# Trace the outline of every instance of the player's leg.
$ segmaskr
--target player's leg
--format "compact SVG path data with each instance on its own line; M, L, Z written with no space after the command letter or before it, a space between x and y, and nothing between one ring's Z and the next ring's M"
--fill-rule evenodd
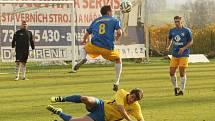
M61 96L55 97L51 97L51 102L68 102L79 103L83 103L85 104L87 109L90 109L96 105L96 98L88 96L73 95L72 96L68 96L62 97Z
M19 76L21 63L18 61L15 62L16 64L15 70L16 76L15 80L19 80Z
M118 51L116 50L110 51L112 50L101 49L100 51L103 58L107 60L114 61L115 61L115 80L113 84L113 90L116 91L118 90L118 88L120 80L122 69L122 58L121 60L120 55Z
M64 96L66 97L59 96L55 97L51 97L51 102L68 102L81 103L81 96L79 95L73 95L71 96Z
M81 117L72 119L69 121L94 121L91 117L87 116L83 116Z
M86 59L87 53L90 57L95 58L97 57L101 54L97 53L97 49L98 49L100 48L96 46L89 42L88 42L82 50L81 48L81 59L78 63L73 66L72 71L73 73L77 72L77 71L80 67L82 65L87 62L87 57Z
M180 74L181 86L180 90L179 95L183 95L185 90L186 80L187 80L186 75L186 68L184 67L179 67Z
M86 107L86 108L90 113L86 116L81 117L79 118L72 119L69 121L105 121L104 116L104 104L103 100L100 100L94 97L86 96L81 96L81 103L84 103ZM68 97L66 98L70 98L72 97Z
M179 61L177 58L173 57L172 58L170 62L170 78L174 88L175 95L177 96L178 94L179 88L178 87L177 80L176 71L178 67Z
M72 95L74 96L70 96L64 97L62 98L64 102L68 102L83 103L85 104L88 111L92 111L96 110L95 108L97 107L97 103L99 100L97 98L86 96ZM92 117L91 119L90 116L85 116L78 118L74 118L73 120L72 116L71 116L67 114L63 113L62 109L58 108L56 108L52 106L49 105L47 108L47 109L55 114L59 115L59 117L60 117L65 121L93 121Z
M78 63L72 66L72 71L70 72L77 72L77 71L80 67L82 65L87 62L87 57L86 59L87 53L85 49L86 48L81 48L80 53L80 60L77 62Z
M56 114L57 115L65 121L72 121L72 116L68 114L65 114L62 110L61 108L57 108L51 105L48 105L46 109L53 113L54 114Z
M87 116L83 116L78 118L73 118L71 115L63 113L63 111L58 114L60 118L61 118L65 121L94 121L92 118L86 115Z
M49 105L47 106L47 110L48 110L54 114L56 114L57 115L65 121L95 121L93 119L88 116L83 116L78 118L74 118L70 115L63 112L61 108L57 108L53 106Z
M85 104L86 108L88 111L92 111L95 110L95 109L97 106L99 102L99 99L98 99L94 97L86 96L82 96L81 98L81 102Z
M26 62L21 62L21 68L22 76L22 80L25 80L26 78Z
M113 90L116 91L118 90L118 88L120 80L122 69L122 62L121 58L117 59L115 61L115 80L113 86Z
M177 67L170 67L170 78L174 88L175 95L176 95L177 97L179 90L177 82L177 78L176 73Z
M179 67L180 76L181 84L181 92L180 90L179 95L183 95L185 90L186 82L187 79L186 74L186 69L188 66L188 58L180 58Z
M26 80L26 65L28 58L29 54L29 50L23 50L20 61L21 61L21 68L22 76L22 80Z
M51 105L48 105L46 109L53 113L54 114L56 114L57 115L65 121L70 121L72 118L73 117L69 115L64 113L61 108L57 108Z
M16 76L15 80L19 80L19 76L21 68L21 62L20 61L22 60L22 56L23 54L21 50L17 48L16 48L15 52L16 56L15 54L16 58L16 62L15 60L16 64L16 66L15 73L16 71Z

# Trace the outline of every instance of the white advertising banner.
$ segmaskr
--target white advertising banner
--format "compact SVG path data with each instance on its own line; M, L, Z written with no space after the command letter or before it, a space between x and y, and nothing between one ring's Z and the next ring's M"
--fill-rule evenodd
M36 47L35 52L36 52L34 56L30 53L33 51L30 51L29 57L29 61L45 61L62 60L72 60L72 50L71 46L38 46L40 47ZM116 49L118 49L122 58L144 58L145 56L145 48L143 44L136 44L132 45L120 45L116 46ZM3 62L10 62L15 61L15 55L12 54L12 50L11 47L2 47L1 50L1 57ZM78 49L83 48L81 47L77 48ZM78 55L78 51L76 51L77 53ZM96 58L99 59L100 57Z
M201 63L206 63L210 62L207 57L203 54L191 54L189 57L189 58L188 62L191 63L198 63L203 62ZM172 56L172 55L168 55L168 56L171 60Z
M63 59L67 60L72 58L71 52L71 48L73 42L75 41L76 46L82 46L81 42L85 33L88 27L94 19L100 16L100 9L103 5L110 4L112 7L114 12L114 16L118 19L123 23L122 17L122 13L120 11L120 4L121 0L75 0L74 4L75 8L75 14L72 18L71 6L67 4L56 4L58 5L50 4L20 4L18 3L13 5L9 4L0 4L0 19L1 23L0 28L0 40L1 56L3 61L9 61L13 60L10 49L13 36L15 32L14 28L19 29L21 21L25 20L29 25L29 29L35 37L35 46L37 50L37 55L34 59L30 57L30 60L63 60ZM139 11L138 7L141 4L137 4L132 6L132 11L129 13L130 15L127 28L124 32L124 36L119 47L123 58L139 58L145 56L144 47L144 29L139 20L140 9ZM71 34L71 22L73 19L75 22L75 32ZM72 35L76 38L73 41ZM55 0L46 0L49 1L57 1ZM139 52L139 57L137 55ZM51 55L48 54L51 53Z
M130 45L119 45L115 47L120 51L121 58L144 58L145 56L146 49L144 44L134 44Z

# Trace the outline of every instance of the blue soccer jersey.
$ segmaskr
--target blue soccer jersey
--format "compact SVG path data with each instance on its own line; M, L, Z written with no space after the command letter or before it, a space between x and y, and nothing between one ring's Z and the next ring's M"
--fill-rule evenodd
M120 23L116 18L109 16L102 16L94 20L90 26L87 30L88 33L93 35L92 36L91 42L92 44L97 46L103 48L110 50L112 50L114 49L115 31L116 30L121 28Z
M182 53L184 54L178 54L180 48L182 48L188 44L192 39L192 33L190 29L188 28L182 27L181 29L175 28L171 29L169 33L169 39L173 41L172 56L179 58L182 57L189 57L190 49L188 48Z

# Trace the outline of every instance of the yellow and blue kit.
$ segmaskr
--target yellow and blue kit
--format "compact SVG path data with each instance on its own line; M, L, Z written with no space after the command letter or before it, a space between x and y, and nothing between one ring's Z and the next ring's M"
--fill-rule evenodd
M173 56L171 60L170 66L173 67L187 67L188 65L188 58L190 53L190 49L189 48L185 49L183 53L181 54L179 54L180 47L181 48L182 48L188 44L192 39L192 33L190 29L185 27L180 28L182 29L175 28L171 29L169 33L169 39L172 40L173 44L172 52L172 56Z
M106 16L104 15L94 20L90 26L87 30L88 33L93 35L91 41L92 44L97 46L103 48L110 50L113 50L114 48L114 43L115 39L114 34L115 36L115 30L117 30L121 28L119 20L118 20L115 18L110 16Z
M141 108L138 102L136 100L136 102L132 104L128 104L127 101L127 95L130 93L122 89L121 89L119 90L118 90L113 98L114 99L108 100L102 100L96 99L96 101L97 105L95 109L92 109L91 113L87 115L90 117L94 120L97 121L118 121L123 119L123 117L119 111L117 106L119 105L123 105L128 114L132 116L137 120L143 120L143 118Z
M119 20L113 17L104 15L94 20L91 24L87 31L90 34L92 34L91 42L87 43L85 47L86 52L93 58L94 58L100 55L106 59L109 60L114 60L119 58L119 52L115 50L114 51L115 34L115 30L117 30L121 28Z

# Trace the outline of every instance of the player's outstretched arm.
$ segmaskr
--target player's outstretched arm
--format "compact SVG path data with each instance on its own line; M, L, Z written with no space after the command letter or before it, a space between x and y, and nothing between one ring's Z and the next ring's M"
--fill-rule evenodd
M30 39L30 44L33 51L35 48L34 37L31 31L29 31Z
M173 40L170 40L170 44L167 46L166 51L169 51L171 47L173 42L171 41Z
M12 44L12 48L15 48L16 44L16 41L18 37L17 36L17 32L13 35Z
M122 116L128 121L132 121L132 119L130 118L123 105L118 105L118 108Z
M118 29L117 31L116 29L116 41L119 42L121 37L122 37L122 29Z

